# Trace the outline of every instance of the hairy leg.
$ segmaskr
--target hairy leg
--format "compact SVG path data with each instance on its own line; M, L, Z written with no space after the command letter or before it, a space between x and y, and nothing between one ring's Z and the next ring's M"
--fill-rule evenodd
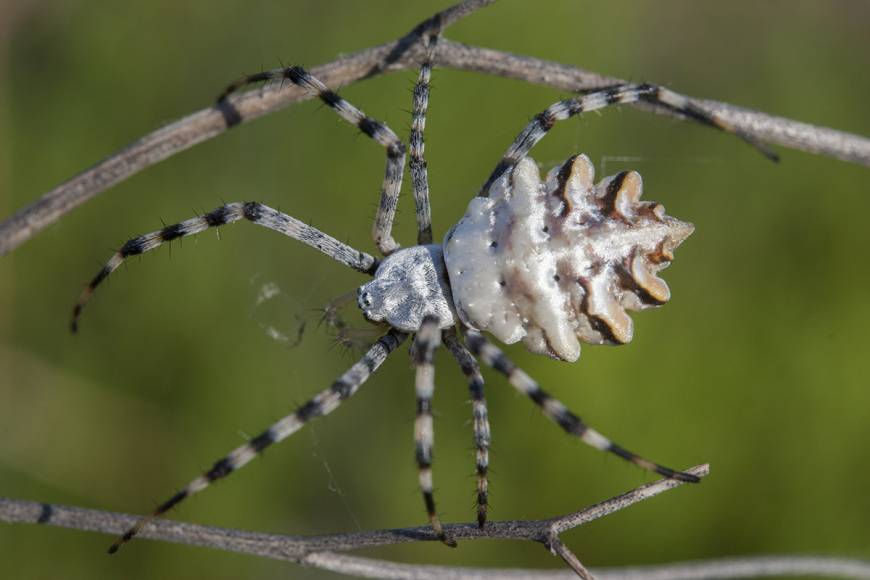
M222 479L241 468L262 453L267 448L293 434L314 418L328 414L337 408L341 402L353 395L368 378L408 336L398 331L391 331L375 343L364 356L328 388L320 393L289 415L281 419L245 444L238 447L221 459L214 463L212 467L159 506L148 516L140 520L115 541L109 549L109 553L114 553L125 543L132 539L148 522L163 515L189 497L205 489L217 480Z
M257 202L237 202L224 205L206 214L167 226L160 230L130 239L113 255L85 288L73 309L71 328L72 332L77 332L79 318L84 307L91 298L97 286L129 257L153 250L166 242L199 233L213 227L217 227L244 219L286 235L318 250L337 261L358 271L373 274L379 261L364 252L357 250L290 216Z
M477 521L480 528L484 527L487 519L489 491L488 484L489 449L491 438L486 399L484 395L484 381L478 364L471 353L459 340L454 329L450 329L444 332L444 342L460 366L467 379L472 403L474 443L476 451L477 501Z
M541 408L545 415L558 425L567 433L577 437L587 444L597 449L614 454L646 470L682 481L697 483L701 480L697 476L660 465L642 457L618 445L585 424L582 419L570 411L566 407L543 390L532 378L519 368L497 347L483 337L478 331L467 329L465 332L469 349L487 365L506 376L509 382Z
M492 184L525 157L529 152L549 131L557 121L565 120L585 112L601 109L609 106L635 102L641 100L653 103L669 109L699 123L734 134L753 146L771 160L778 161L777 155L754 138L735 128L717 116L704 110L685 97L666 88L648 84L639 85L617 85L590 92L582 96L557 102L538 114L522 131L508 149L478 193L482 197L487 197Z
M410 157L409 165L412 181L416 211L416 219L418 230L417 240L418 244L428 244L432 242L432 231L427 164L424 156L425 150L424 134L430 89L430 81L434 48L437 37L430 40L431 44L427 53L426 58L421 66L418 79L413 92L413 106L409 153Z
M393 239L391 232L403 176L405 159L405 146L387 125L370 117L334 92L300 66L292 66L287 68L250 75L230 84L217 99L218 107L225 107L231 95L249 84L273 80L287 80L302 88L316 93L318 98L345 120L385 148L387 160L385 174L379 204L373 229L373 237L378 248L385 256L399 248L399 244Z
M412 353L416 370L416 378L415 382L417 402L417 409L415 425L416 460L419 472L419 482L430 523L437 537L448 546L455 547L457 543L446 534L436 511L433 488L432 465L434 438L432 410L432 398L434 391L434 352L440 344L439 320L436 316L426 316L415 338Z

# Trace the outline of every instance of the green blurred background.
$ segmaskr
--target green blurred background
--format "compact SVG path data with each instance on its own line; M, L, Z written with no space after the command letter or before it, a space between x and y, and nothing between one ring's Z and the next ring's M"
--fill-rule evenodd
M711 462L713 473L701 486L681 489L565 535L566 542L592 567L745 554L822 554L870 558L870 346L868 169L784 149L776 166L728 135L625 108L560 124L533 154L547 168L577 151L588 152L602 176L633 167L644 175L647 196L697 227L666 276L675 299L661 310L636 314L636 339L622 348L588 347L574 366L533 356L519 346L506 349L523 367L604 433L645 455L677 467ZM67 333L68 314L82 286L123 240L234 200L260 199L371 252L369 232L383 170L383 151L312 102L241 127L141 173L78 209L0 262L0 495L142 514L235 445L322 388L355 360L317 326L315 309L364 280L315 252L248 224L228 227L131 261L104 285L86 312L79 337ZM293 62L311 66L401 35L449 1L348 0L271 2L3 0L0 74L0 215L5 215L159 125L207 105L222 87L240 74ZM864 1L606 2L505 0L448 31L456 40L545 58L868 135L870 4ZM354 399L214 489L188 502L173 517L193 522L296 535L422 524L425 519L413 462L414 379L403 347ZM647 474L566 437L496 375L486 373L494 441L491 514L494 519L547 517L580 508L652 479ZM564 95L553 90L466 72L437 70L426 136L436 236L444 235L527 118ZM108 537L37 526L0 526L0 559L8 578L194 577L327 578L332 575L256 558L140 540L114 559L103 556ZM438 366L435 473L438 505L446 521L473 520L473 465L466 384L443 350ZM539 545L493 542L465 542L455 551L436 545L409 545L367 553L399 561L510 567L560 567ZM354 84L342 94L406 136L414 71ZM267 336L264 325L291 334L300 316L310 320L301 345L292 348ZM407 243L414 237L413 208L406 181L396 234ZM281 290L272 302L256 307L257 292L269 282Z

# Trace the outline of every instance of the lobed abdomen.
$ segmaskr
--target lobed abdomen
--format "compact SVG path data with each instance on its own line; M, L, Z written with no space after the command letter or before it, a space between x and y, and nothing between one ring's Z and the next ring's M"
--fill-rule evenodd
M594 170L587 156L572 157L541 181L536 163L527 157L492 186L489 197L473 198L464 217L444 238L444 255L457 314L466 325L489 332L506 344L522 340L531 351L572 362L580 356L580 342L596 344L621 344L631 341L634 326L626 310L638 310L663 304L671 297L668 287L658 274L673 258L673 251L693 230L693 225L665 215L662 205L640 201L643 181L637 172L624 172L593 183Z

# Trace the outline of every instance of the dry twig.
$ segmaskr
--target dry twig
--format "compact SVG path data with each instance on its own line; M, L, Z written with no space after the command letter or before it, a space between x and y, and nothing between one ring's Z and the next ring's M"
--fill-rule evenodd
M272 85L234 97L229 108L208 107L155 131L62 184L0 224L0 256L7 253L94 196L146 168L224 132L229 127L264 116L311 97L292 85ZM564 578L571 573L561 571L491 570L398 564L338 553L368 547L437 539L429 527L410 528L310 537L272 535L165 521L148 523L141 537L256 555L363 577L422 579L477 578L491 580L501 578ZM712 578L812 574L822 576L870 578L870 563L851 560L805 557L764 557L707 561L601 571L596 576L609 579ZM697 103L757 140L870 166L870 139L834 130L810 125L715 101L697 99ZM547 520L490 522L483 531L474 524L457 524L446 526L451 536L460 540L491 538L536 541L563 559L579 577L592 578L590 573L560 539L560 534L677 486L679 481L663 479L575 513ZM458 43L444 38L437 47L438 66L506 77L572 92L625 81L564 64ZM344 86L385 73L417 67L422 37L438 33L461 18L496 0L466 0L424 21L401 39L346 56L311 70L330 87ZM116 535L126 529L138 518L128 515L0 498L0 522L45 524ZM634 106L677 117L674 113L643 102ZM702 477L709 473L706 465L687 470Z
M232 100L232 110L210 107L194 113L149 134L43 195L39 200L20 210L0 224L0 255L5 255L79 205L142 170L199 143L218 136L236 123L250 121L312 97L291 84L281 86L276 84L240 95ZM811 125L716 101L697 99L696 103L713 112L741 131L757 140L870 166L870 139L836 130ZM459 43L444 38L438 45L436 59L439 67L480 72L538 84L572 92L626 81L558 63ZM425 35L439 32L463 17L491 4L496 0L466 0L426 20L400 39L357 52L312 69L313 74L331 87L346 86L377 75L417 67L420 56L420 39ZM647 103L640 103L633 106L677 117L674 113Z
M437 569L439 578L490 577L488 571L426 566L399 565L365 558L346 558L336 552L418 541L438 541L437 537L430 526L317 536L284 536L202 526L158 519L145 525L140 537L200 546L288 561L365 577L392 578L427 578ZM579 560L559 539L562 533L684 484L676 479L661 479L577 512L549 519L491 522L482 530L475 523L447 525L444 529L456 540L499 539L527 540L541 543L554 554L560 556L579 577L588 579L592 577ZM123 514L0 498L0 520L12 523L37 523L117 535L127 529L140 518ZM709 465L700 465L686 471L702 478L709 473ZM516 575L517 571L495 571L501 575Z
M625 508L683 484L676 480L662 479L577 512L545 520L491 522L481 531L475 523L452 524L445 527L458 540L505 539L534 541L542 544L571 565L575 572L550 570L488 569L402 564L339 553L357 549L420 541L438 541L429 526L320 536L288 536L250 532L163 520L152 522L144 528L140 537L253 555L290 562L360 577L417 580L500 580L504 579L551 580L570 578L589 573L559 538L562 533ZM802 575L870 579L870 563L856 560L814 557L766 556L750 558L735 558L627 568L613 568L593 572L596 578L611 580L665 580L763 577L767 576ZM128 528L139 517L102 511L0 498L0 522L42 524L115 535ZM709 473L709 465L700 465L686 471L702 477Z

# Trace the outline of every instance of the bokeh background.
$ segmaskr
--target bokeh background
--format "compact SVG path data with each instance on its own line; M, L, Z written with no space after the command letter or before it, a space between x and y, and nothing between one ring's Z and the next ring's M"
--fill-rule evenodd
M602 431L636 451L673 466L712 463L710 478L569 533L564 540L591 566L651 563L729 555L779 553L870 557L870 314L868 169L785 149L777 166L728 135L624 108L560 124L533 154L547 168L577 151L587 151L602 176L633 167L644 174L647 196L698 227L666 274L675 298L662 309L636 314L635 342L620 348L588 347L574 366L533 356L520 347L506 350L550 390ZM228 227L136 259L109 280L86 311L79 337L67 333L68 313L82 286L125 239L234 200L260 199L371 252L369 232L383 170L383 151L313 102L243 126L149 169L86 204L0 262L0 495L142 514L234 446L330 383L355 359L318 326L315 309L364 280L313 251L249 224ZM145 133L209 103L228 80L285 62L311 65L398 37L449 1L350 0L273 2L4 0L0 67L0 213L4 216ZM865 135L870 134L869 4L860 0L756 2L505 0L449 30L455 40L546 58ZM222 484L186 503L173 517L194 522L295 535L422 524L425 519L413 464L413 378L404 347L353 399ZM649 480L648 474L569 439L493 373L486 373L493 431L492 518L538 518L573 511ZM553 90L466 72L437 70L426 137L437 235L444 235L526 119L563 95ZM0 525L0 559L9 578L333 577L284 563L140 540L114 559L103 556L108 537L44 527ZM445 352L438 364L435 474L439 507L446 521L472 520L474 479L466 384ZM560 567L539 545L470 541L451 551L440 545L408 545L367 553L399 561L510 567ZM350 85L342 94L406 136L415 71ZM396 233L407 243L413 238L413 210L406 180ZM296 347L269 336L268 327L291 336L302 318L309 323ZM280 290L272 300L256 305L265 284Z

